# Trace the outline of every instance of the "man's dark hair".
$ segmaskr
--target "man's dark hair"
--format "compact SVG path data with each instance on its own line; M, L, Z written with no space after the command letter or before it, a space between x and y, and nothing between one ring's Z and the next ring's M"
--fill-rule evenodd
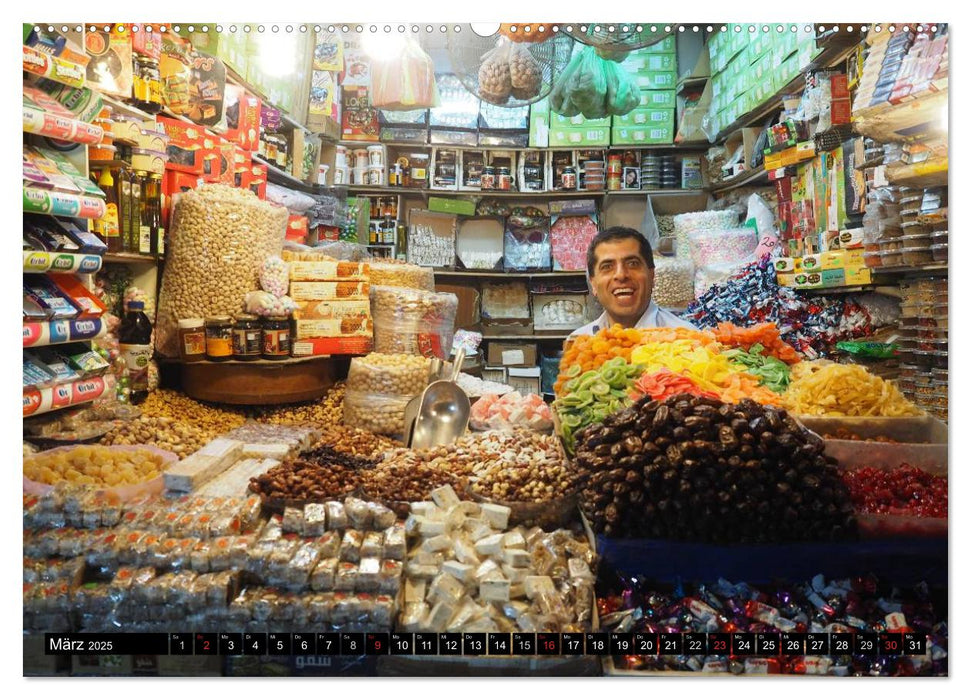
M655 267L652 248L644 236L637 230L629 227L615 226L599 232L590 243L587 253L587 261L588 277L593 278L596 261L595 250L601 243L631 239L635 239L639 242L641 256L643 257L648 268L652 269Z

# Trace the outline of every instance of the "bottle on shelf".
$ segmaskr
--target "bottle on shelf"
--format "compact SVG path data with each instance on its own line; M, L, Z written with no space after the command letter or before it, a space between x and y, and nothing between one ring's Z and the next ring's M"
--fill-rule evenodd
M126 363L129 376L132 403L138 403L148 396L148 375L149 363L152 357L152 347L151 343L152 323L144 312L144 301L130 301L119 330L119 338L120 352Z
M119 252L123 250L123 244L119 222L119 211L118 192L110 168L104 167L97 183L105 194L106 208L105 214L100 220L100 233L108 247L108 252Z
M129 213L132 232L133 244L132 253L141 254L148 254L147 247L150 243L149 232L143 229L143 188L148 178L146 171L134 171L132 181Z
M164 255L165 231L162 221L162 206L161 202L162 190L162 175L155 173L149 173L143 184L142 195L143 204L142 221L143 228L147 227L149 232L149 242L147 254L158 256Z
M137 246L133 246L134 240L131 228L131 218L129 213L131 194L131 185L134 174L130 167L125 164L119 166L117 179L119 196L119 224L123 250L127 252L137 252Z
M123 404L130 404L131 398L130 377L126 361L123 354L119 354L117 358L112 362L111 371L115 378L115 385L116 399Z

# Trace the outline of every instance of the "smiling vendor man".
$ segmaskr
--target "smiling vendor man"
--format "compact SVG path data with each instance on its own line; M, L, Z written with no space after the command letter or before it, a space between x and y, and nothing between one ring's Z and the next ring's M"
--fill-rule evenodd
M581 335L592 335L614 324L619 324L626 328L674 327L695 328L692 324L657 306L652 299L654 280L654 260L650 244L639 231L626 227L612 227L598 233L590 243L587 253L587 271L593 293L605 310L595 321L576 330L570 335L569 340Z

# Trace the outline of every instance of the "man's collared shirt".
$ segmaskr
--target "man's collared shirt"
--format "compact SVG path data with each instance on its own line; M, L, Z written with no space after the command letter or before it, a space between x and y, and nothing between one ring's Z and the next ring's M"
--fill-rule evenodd
M680 318L674 314L661 308L652 300L644 313L634 327L638 329L658 327L679 327L691 329L697 329L694 325ZM606 311L593 322L577 329L570 334L569 338L574 338L581 335L593 335L611 325Z

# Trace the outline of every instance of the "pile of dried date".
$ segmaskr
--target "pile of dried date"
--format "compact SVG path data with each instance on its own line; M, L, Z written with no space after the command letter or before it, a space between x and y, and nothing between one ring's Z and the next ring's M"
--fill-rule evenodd
M321 502L342 497L357 488L360 482L361 471L355 467L349 467L335 462L326 464L299 459L285 462L256 477L250 479L249 490L270 499L281 499L301 501Z
M833 461L824 457L822 441L803 430L785 411L746 400L736 405L684 394L658 402L645 397L632 406L578 432L576 459L582 478L581 506L596 531L613 537L644 537L720 543L743 543L840 540L856 536L856 525L848 492Z

